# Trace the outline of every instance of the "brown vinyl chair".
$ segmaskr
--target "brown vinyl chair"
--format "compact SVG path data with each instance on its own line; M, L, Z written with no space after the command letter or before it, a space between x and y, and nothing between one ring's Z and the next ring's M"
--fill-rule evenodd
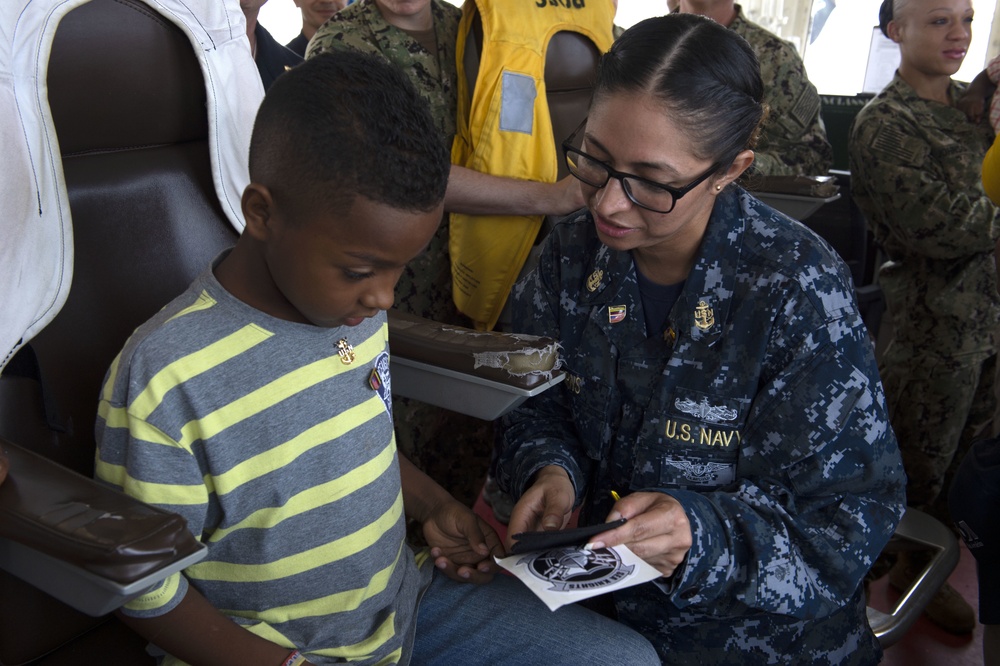
M10 472L0 488L0 568L16 570L34 585L0 569L0 664L151 664L144 641L111 616L86 583L97 578L125 585L203 550L179 518L107 489L91 480L95 450L94 429L97 401L105 372L133 329L184 289L217 254L234 243L238 233L221 208L213 183L205 80L188 35L140 0L94 0L67 13L57 27L48 63L48 100L58 139L72 219L75 263L68 300L57 316L8 363L0 379L0 449L10 457ZM150 533L168 534L165 541L150 537Z

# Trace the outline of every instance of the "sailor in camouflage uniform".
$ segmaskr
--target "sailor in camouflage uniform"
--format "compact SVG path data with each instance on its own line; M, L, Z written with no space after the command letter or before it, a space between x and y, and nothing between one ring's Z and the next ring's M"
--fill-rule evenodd
M963 19L972 17L968 0L954 0L954 16L941 10L930 18L948 20L947 25L927 31L951 36L929 46L913 26L906 34L915 44L901 43L902 64L890 84L859 112L852 129L849 148L853 195L865 213L871 229L888 260L880 269L879 281L885 296L894 335L880 363L893 426L900 443L908 479L908 503L951 525L944 489L972 440L989 426L994 410L995 340L1000 313L994 250L1000 231L1000 215L981 187L980 168L993 136L987 120L973 125L955 105L966 86L951 80L962 60L936 55L947 47L963 53L971 36ZM975 623L971 607L943 611L949 595L958 604L949 586L927 610L933 620L956 634L971 631ZM912 577L902 574L902 567L890 573L890 582L900 588ZM924 0L914 0L924 11L939 7ZM895 25L888 24L888 36L901 34Z
M764 175L825 175L832 167L833 155L820 114L820 99L816 88L808 79L802 59L793 45L745 18L739 5L730 0L680 0L679 11L707 16L726 26L748 41L758 58L765 89L765 101L771 109L755 148L755 159L752 172Z
M419 9L412 2L402 7L397 0L360 0L336 14L318 30L310 42L306 58L322 53L350 49L380 54L407 74L421 95L428 103L445 145L450 149L455 132L457 93L456 43L461 9L441 0L430 0ZM397 432L397 445L413 462L467 505L474 502L488 469L493 436L490 423L399 396L394 401L393 409ZM395 307L402 311L443 323L468 326L472 323L454 305L448 242L448 225L445 219L425 252L406 266L396 288ZM429 30L412 30L399 27L425 14L431 19ZM394 12L404 9L411 14L402 17Z
M987 125L974 125L955 107L922 98L897 74L889 85L858 114L851 137L852 194L865 212L874 235L889 261L880 268L879 279L886 298L894 335L881 364L894 424L901 443L909 477L909 504L932 511L939 519L948 520L940 493L964 431L971 436L974 425L985 425L992 413L991 386L996 353L994 338L1000 317L994 250L1000 231L1000 211L983 192L978 170L992 137ZM963 86L953 82L948 95L955 100Z
M590 187L589 209L557 225L544 247L539 266L514 291L514 321L527 333L555 336L560 341L566 380L504 417L500 483L519 498L508 532L559 527L581 503L581 525L627 517L626 525L594 537L595 547L624 543L665 575L662 579L612 593L618 618L652 641L665 664L875 664L882 651L867 622L862 579L903 514L905 481L868 335L857 310L849 271L830 247L809 230L760 202L734 183L753 155L746 148L760 118L762 89L751 50L731 32L699 16L674 14L642 22L625 32L603 59L585 137L570 167ZM650 182L673 182L673 210L665 189ZM655 62L652 82L636 74ZM641 177L606 170L640 170Z
M405 72L429 105L446 147L450 148L455 132L456 100L456 71L455 48L461 10L441 0L428 0L427 10L432 18L432 29L418 37L386 21L378 4L386 0L360 0L336 14L320 28L310 42L306 57L312 57L320 53L348 49L379 54ZM410 313L444 323L468 324L455 307L452 296L452 280L448 255L448 225L443 223L425 252L407 266L396 288L396 307Z
M461 10L441 0L429 0L426 9L432 20L432 28L419 38L385 20L379 3L386 3L388 13L395 4L394 0L360 0L336 14L318 30L310 42L307 58L321 53L349 49L379 54L405 72L429 105L446 147L450 148L455 132L457 74L455 52ZM454 305L452 295L452 280L448 258L448 225L442 224L426 252L406 267L396 289L396 306L407 312L444 323L467 324L468 320L460 315Z

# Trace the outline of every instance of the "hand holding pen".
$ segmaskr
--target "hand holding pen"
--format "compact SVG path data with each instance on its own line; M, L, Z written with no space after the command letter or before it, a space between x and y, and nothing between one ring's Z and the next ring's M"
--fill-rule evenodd
M683 561L692 543L691 527L682 505L672 496L658 492L640 492L632 493L623 498L612 489L611 493L616 503L605 520L610 523L624 518L628 520L625 524L594 536L588 547L593 548L609 547L625 544L638 556L653 566L665 576L670 576Z

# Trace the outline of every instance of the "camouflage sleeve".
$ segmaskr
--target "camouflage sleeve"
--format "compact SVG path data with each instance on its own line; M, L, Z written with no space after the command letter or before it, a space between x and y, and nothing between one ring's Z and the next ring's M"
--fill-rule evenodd
M586 492L586 480L590 478L591 463L576 435L565 381L530 399L502 418L498 480L501 487L518 499L529 486L529 482L537 471L548 465L558 465L566 470L576 490L576 505L580 504ZM518 332L559 338L560 304L559 253L554 242L547 242L537 269L517 283L512 292L512 320L516 323Z
M832 152L820 114L820 100L817 90L807 77L803 63L792 46L776 41L780 47L773 47L760 54L761 59L769 64L762 66L762 72L767 72L765 78L765 99L770 108L770 113L759 137L754 166L757 171L765 175L825 175L832 167Z
M853 190L860 206L873 223L880 222L887 226L895 241L912 253L936 259L954 259L992 250L1000 233L999 210L986 195L981 186L981 156L952 146L948 160L937 159L921 128L916 126L912 117L893 108L883 112L859 115L852 132L849 148Z
M322 53L341 51L351 49L362 52L382 55L377 46L377 41L360 23L339 21L336 15L319 28L309 43L306 54L306 59Z
M792 299L775 325L769 345L781 365L763 385L754 402L744 439L736 488L729 492L666 491L682 502L691 524L694 544L667 592L680 608L694 603L726 613L755 609L807 619L825 616L845 605L891 535L905 508L905 480L896 440L888 421L882 389L867 334L855 310L849 309L838 319L804 327L801 313L811 311L804 294Z

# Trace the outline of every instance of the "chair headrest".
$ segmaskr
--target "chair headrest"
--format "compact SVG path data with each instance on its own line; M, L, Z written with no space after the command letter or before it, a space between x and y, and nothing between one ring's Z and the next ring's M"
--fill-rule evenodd
M139 0L123 0L115 3L92 2L75 10L73 20L62 23L53 41L48 71L49 102L63 156L94 151L111 151L207 139L206 92L197 60L191 57L192 45L174 25Z
M52 320L65 303L73 272L73 235L60 155L62 151L115 150L134 140L142 145L167 143L206 132L205 124L194 110L207 111L213 182L224 214L238 232L244 225L240 208L241 193L249 181L247 160L250 135L263 90L246 37L246 25L238 0L129 0L114 3L120 16L144 17L144 21L105 25L115 36L98 45L97 58L87 63L65 62L62 71L80 71L79 79L69 81L83 100L60 125L68 128L61 150L48 106L47 74L54 37L63 17L89 0L23 0L0 3L0 142L4 147L4 168L0 170L0 199L5 203L5 215L0 218L0 300L4 310L0 322L0 367ZM128 62L117 56L117 48L124 40L167 39L178 43L143 42L153 56L175 47L183 48L183 40L156 29L166 21L180 28L203 76L204 88L187 99L174 95L188 63L156 62L156 76L138 77L140 62ZM106 90L119 86L123 79L145 91L109 106ZM90 135L72 130L72 124L96 121L98 129ZM60 46L89 38L83 33L60 35ZM106 130L124 128L126 139L108 141Z

